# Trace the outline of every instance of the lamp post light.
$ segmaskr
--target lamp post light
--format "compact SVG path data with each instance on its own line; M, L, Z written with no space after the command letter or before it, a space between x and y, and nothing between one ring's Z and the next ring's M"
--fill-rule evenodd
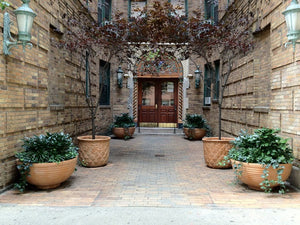
M195 87L197 90L200 86L200 82L201 72L199 66L197 66L197 68L194 73L195 75Z
M20 45L24 46L23 47L23 51L25 51L25 47L32 48L32 44L30 43L31 37L31 31L34 17L36 17L36 13L29 7L29 4L30 0L22 0L23 4L23 5L14 11L15 16L16 15L18 30L18 36L17 41L15 40L11 37L10 28L11 21L9 15L6 11L4 15L3 36L3 51L5 55L7 55L11 54L10 49L15 46Z
M119 66L117 72L116 70L117 74L117 83L119 88L122 88L123 86L123 75L124 73L122 69L121 70L121 66Z
M291 4L289 5L283 13L283 14L285 17L286 22L287 26L287 31L288 31L287 35L289 42L284 45L286 46L292 43L293 47L294 51L295 51L295 47L298 42L297 41L300 37L300 6L298 2L298 0L292 0Z

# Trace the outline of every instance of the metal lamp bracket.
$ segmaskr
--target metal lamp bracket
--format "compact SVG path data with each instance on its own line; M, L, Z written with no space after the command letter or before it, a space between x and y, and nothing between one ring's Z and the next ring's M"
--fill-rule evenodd
M293 45L293 52L295 52L295 50L296 44L300 44L300 42L294 41L296 42L290 41L286 43L285 42L284 46L286 49L289 45Z
M10 18L9 13L5 12L4 14L3 33L3 52L5 55L9 55L11 54L10 49L13 47L18 47L18 45L22 45L23 47L23 52L25 52L25 48L31 49L33 47L32 43L28 42L23 42L17 41L13 38L12 38L10 30L10 26L12 23L10 20Z

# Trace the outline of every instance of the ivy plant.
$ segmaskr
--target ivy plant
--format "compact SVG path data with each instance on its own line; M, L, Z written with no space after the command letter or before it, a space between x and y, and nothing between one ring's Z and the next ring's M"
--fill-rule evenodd
M20 177L19 181L15 184L15 188L22 192L24 191L27 185L26 178L28 176L30 176L30 168L33 163L58 163L67 160L75 158L78 154L78 149L73 143L72 139L69 134L59 133L48 133L47 131L46 135L42 134L38 136L36 135L32 137L26 137L23 139L23 143L22 147L25 151L20 152L15 155L20 162L17 166L20 173Z
M254 134L250 134L245 131L241 131L240 135L232 141L233 147L229 152L225 159L226 160L232 159L237 161L249 163L257 163L262 165L265 167L264 172L261 177L265 178L261 184L261 189L265 190L265 192L271 192L270 183L278 183L280 187L279 193L285 193L285 185L281 177L284 168L279 164L291 164L294 160L293 152L288 143L288 139L283 138L277 135L280 131L279 129L261 128L254 131ZM277 170L277 175L278 181L268 180L268 168L271 167ZM238 168L236 171L241 172Z

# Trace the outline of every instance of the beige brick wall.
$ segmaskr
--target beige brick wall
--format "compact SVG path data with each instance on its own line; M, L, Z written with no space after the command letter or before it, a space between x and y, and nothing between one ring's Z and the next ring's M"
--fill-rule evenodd
M235 67L225 92L222 117L222 131L223 135L237 136L241 129L246 129L252 132L254 128L263 127L280 128L282 136L289 138L296 157L299 159L300 153L299 141L300 137L300 128L299 124L300 116L299 112L300 106L300 94L299 90L300 84L300 69L299 65L300 49L298 45L294 54L291 46L285 49L283 44L287 42L285 21L282 13L291 1L285 1L275 0L273 1L252 1L251 5L245 4L248 1L239 1L240 7L249 7L248 9L255 13L254 18L257 18L253 24L253 31L260 27L261 31L254 36L255 48L252 53L235 63ZM212 126L214 131L217 130L217 122L216 105L214 102L209 109L205 109L204 114ZM202 105L203 92L198 93L199 104ZM194 110L200 114L203 110L199 108Z
M24 54L21 47L11 49L12 54L9 56L4 56L2 50L2 43L0 46L0 190L6 187L14 181L16 177L16 171L14 155L16 151L21 151L22 137L48 132L63 131L70 133L75 139L78 135L91 132L91 122L89 112L84 99L83 91L78 79L76 79L79 62L71 58L60 49L51 44L51 38L59 38L60 34L55 33L50 27L50 25L63 31L62 15L67 12L76 11L79 1L62 0L64 1L30 1L30 7L39 14L34 21L32 35L33 48L30 50L26 49ZM123 95L128 95L126 88L124 88L115 94L111 94L111 105L99 110L96 120L98 133L107 133L109 126L112 121L113 111L115 102L120 105L118 112L128 111L122 98ZM92 60L92 71L93 91L97 92L99 88L99 64L100 58ZM115 93L116 85L115 72L117 65L112 63L111 70L111 90ZM13 0L9 2L13 5L6 10L10 12L21 5L21 0ZM0 17L0 28L2 28L3 15L1 12ZM89 8L95 13L95 0L94 3ZM17 30L15 24L12 27L12 31L15 35ZM10 16L14 22L14 16ZM65 7L65 2L69 4Z

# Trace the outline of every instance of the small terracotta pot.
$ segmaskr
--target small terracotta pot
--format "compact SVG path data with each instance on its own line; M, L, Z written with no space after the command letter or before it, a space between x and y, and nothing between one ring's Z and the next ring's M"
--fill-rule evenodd
M235 171L236 169L238 178L244 183L248 185L249 188L262 191L260 183L263 182L264 178L260 177L264 174L265 166L262 165L257 163L248 163L232 160L231 161L234 169ZM292 170L292 164L281 164L279 165L284 167L283 172L281 175L282 177L282 181L286 181L290 175L290 174ZM277 181L278 179L277 170L279 169L274 169L271 165L268 169L269 174L268 179L270 181L272 180ZM277 183L270 183L270 188L271 188L275 187L280 185Z
M75 170L76 162L77 164L77 159L78 157L72 159L63 161L58 163L33 163L31 167L30 168L29 176L26 177L27 182L34 185L40 189L50 189L58 187L61 183L67 180ZM20 164L23 163L19 161L16 163Z
M221 161L222 163L226 155L227 157L229 150L234 146L229 142L234 140L234 138L226 137L222 137L220 141L218 137L206 137L202 139L203 143L204 155L205 163L206 163L208 167L215 168L231 168L231 163L226 161L225 165L220 165Z
M107 136L96 136L95 139L92 139L92 136L79 136L81 137L77 137L77 138L79 142L79 159L83 166L90 167L95 167L104 166L108 163L110 149L109 148L110 140L111 138Z
M130 137L128 138L132 137L135 131L135 127L123 128L120 127L116 127L112 129L113 134L118 138L124 139L126 137Z
M185 134L188 139L195 140L200 140L205 136L206 132L206 130L205 129L197 128L183 128Z

